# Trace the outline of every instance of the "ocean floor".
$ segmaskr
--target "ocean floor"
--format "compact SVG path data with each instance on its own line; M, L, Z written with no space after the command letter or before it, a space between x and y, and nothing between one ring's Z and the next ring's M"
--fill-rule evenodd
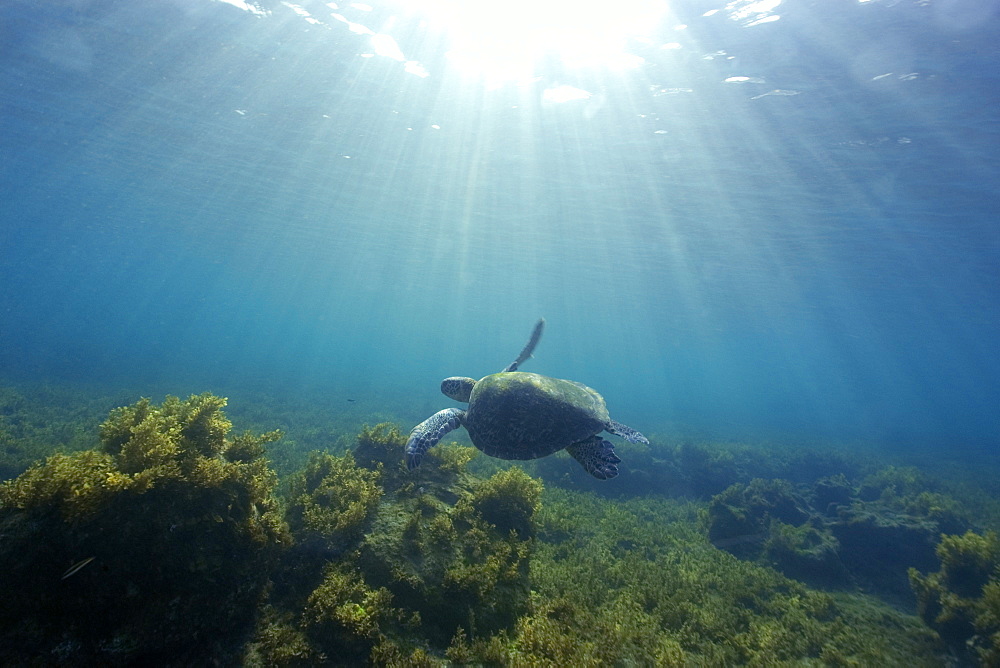
M648 430L649 446L615 441L622 471L615 481L596 481L565 453L516 464L482 456L459 430L430 452L419 470L408 472L401 456L407 433L426 407L339 396L306 398L182 393L142 398L131 390L9 384L0 387L0 561L10 587L0 617L0 662L9 665L381 665L422 666L456 664L536 666L666 665L967 666L1000 663L1000 501L995 470L921 453L887 453L769 442L715 442Z

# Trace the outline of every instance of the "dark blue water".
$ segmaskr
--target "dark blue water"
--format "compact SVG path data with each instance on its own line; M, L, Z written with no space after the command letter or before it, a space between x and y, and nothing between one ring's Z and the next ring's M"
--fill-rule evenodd
M632 69L569 67L554 52L534 64L533 81L498 85L458 70L446 56L448 35L422 23L419 11L382 2L335 11L394 40L429 76L377 51L322 3L263 2L252 11L209 0L32 2L7 0L0 11L0 373L5 380L128 385L147 393L232 392L248 387L307 398L312 391L375 399L414 421L451 402L437 393L440 377L496 372L513 359L540 315L549 325L528 370L578 380L601 390L616 418L661 437L778 438L945 452L966 457L994 457L1000 425L1000 199L1000 4L983 0L915 2L786 2L769 9L748 3L676 2L647 40L627 45L645 63ZM588 98L555 103L545 96L559 85L589 92Z

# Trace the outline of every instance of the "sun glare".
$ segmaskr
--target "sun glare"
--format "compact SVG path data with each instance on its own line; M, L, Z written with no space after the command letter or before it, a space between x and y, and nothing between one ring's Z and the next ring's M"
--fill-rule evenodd
M484 77L494 83L531 81L541 61L556 58L567 68L629 69L642 65L643 59L628 50L638 41L649 38L667 9L665 0L623 0L613 3L590 0L511 0L503 3L478 0L397 0L402 5L425 20L429 29L445 33L449 44L448 61L466 73Z

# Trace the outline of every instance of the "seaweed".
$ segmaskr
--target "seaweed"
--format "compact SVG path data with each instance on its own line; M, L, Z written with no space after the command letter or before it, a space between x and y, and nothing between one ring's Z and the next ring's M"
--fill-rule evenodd
M220 397L206 394L154 404L147 399L115 410L91 438L101 446L73 453L59 452L0 487L0 558L9 578L10 602L0 614L0 662L61 664L212 663L258 666L359 665L432 666L446 662L494 665L937 665L942 647L931 628L867 595L816 590L803 583L839 587L860 577L844 546L885 546L884 563L861 551L878 568L904 569L909 557L890 550L900 536L933 546L942 527L965 528L970 514L949 488L906 468L835 471L836 459L782 452L759 457L760 450L737 445L621 446L635 484L599 486L563 454L512 466L452 441L432 449L420 470L408 472L402 459L406 435L391 422L362 427L356 437L343 436L351 419L337 413L327 424L309 402L282 405L274 423L258 404L240 410L256 426L294 424L296 416L310 416L290 444L276 431L234 433ZM947 544L948 577L914 576L928 592L926 610L962 603L965 639L986 663L998 656L1000 590L990 551L978 562L972 557L989 535ZM276 477L265 456L299 468L283 480L284 500L276 495ZM717 494L710 502L664 499L664 493L698 499ZM305 455L306 442L322 450Z
M289 503L287 518L291 528L298 541L303 542L319 539L326 541L331 549L339 551L361 536L372 518L383 493L378 472L357 466L351 452L339 457L321 453L313 453L303 471L293 476L289 485Z
M482 482L464 470L472 455L462 446L444 445L433 449L419 478L407 472L402 462L403 436L395 425L383 424L363 428L352 451L340 456L314 452L305 468L290 478L287 519L296 543L277 570L271 602L278 615L292 615L305 636L293 636L279 625L260 626L254 644L257 654L278 661L281 656L308 655L341 665L365 661L391 661L400 665L420 665L427 661L426 648L412 639L415 634L429 644L445 647L460 626L476 633L492 633L514 625L527 606L529 585L527 577L534 513L539 504L541 484L517 470L506 471ZM308 643L308 652L286 652L272 643L279 636Z
M0 558L8 585L6 605L0 608L0 661L18 663L29 657L51 656L55 662L69 664L203 661L206 656L224 660L236 654L252 628L269 569L289 538L274 491L276 477L259 453L278 433L241 437L232 460L227 457L229 424L221 410L226 400L206 393L183 401L169 396L160 407L145 400L113 411L101 429L102 448L70 454L56 454L0 487Z
M454 662L493 665L578 666L621 665L775 665L812 661L826 665L937 665L935 639L919 622L865 597L819 593L764 566L740 560L713 547L697 529L698 505L660 499L635 499L612 505L597 502L592 495L548 488L539 511L539 541L531 560L531 611L520 617L515 627L486 637L456 632L446 654Z
M93 448L98 444L97 427L110 408L116 405L113 398L64 387L37 386L33 387L0 387L0 480L9 479L21 474L32 465L42 461L57 450L64 453Z
M821 588L846 588L860 585L903 606L913 606L907 568L929 569L934 563L934 547L940 533L969 527L968 512L953 497L935 490L932 480L916 469L888 466L865 477L859 485L842 474L820 478L811 485L794 485L786 480L753 480L746 484L736 483L711 499L704 517L709 537L713 544L739 557L771 565L787 575Z
M1000 656L1000 538L994 531L981 534L969 531L962 535L943 535L935 550L940 562L940 570L923 576L917 569L910 569L909 574L912 587L917 597L919 614L928 626L936 630L955 651L961 653L972 650L988 666Z
M512 626L520 613L526 609L528 590L527 570L531 551L530 536L534 533L533 510L537 505L539 484L518 470L511 473L502 472L470 489L460 486L444 489L404 490L385 506L360 548L360 567L371 582L389 589L401 606L419 614L423 622L423 632L436 643L447 642L460 626L474 633L486 633ZM489 514L503 508L515 511L509 518L498 518ZM502 523L498 526L484 516L484 512Z

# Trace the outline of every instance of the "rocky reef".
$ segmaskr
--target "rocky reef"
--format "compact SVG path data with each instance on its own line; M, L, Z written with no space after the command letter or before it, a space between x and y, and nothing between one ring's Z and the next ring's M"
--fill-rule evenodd
M0 662L12 666L30 659L40 665L121 665L138 663L184 665L237 651L253 629L255 614L280 548L289 541L274 490L277 481L263 457L264 445L280 437L280 433L229 435L231 424L221 412L226 400L206 394L183 400L171 396L159 407L146 400L114 411L100 429L101 447L66 455L56 454L0 487L0 560L4 573L5 603L0 608Z
M929 487L913 470L888 468L866 475L818 475L809 484L776 475L797 467L799 479L828 468L806 460L764 461L743 450L693 446L630 449L635 485L598 488L559 455L514 467L452 442L432 449L418 472L407 472L401 455L406 436L392 423L366 427L355 437L336 436L328 450L304 455L283 451L280 432L234 434L221 397L205 394L155 405L147 399L113 411L99 429L99 446L51 456L0 486L0 562L10 598L0 610L0 663L15 665L244 665L248 666L631 665L939 665L940 637L952 644L972 641L989 657L1000 617L993 534L961 534L971 523L954 499ZM857 584L875 583L894 573L889 595L913 581L925 622L857 592ZM291 473L279 481L269 462L273 453ZM548 476L544 485L524 469ZM938 544L939 533L961 533Z
M271 607L300 630L307 657L334 664L353 664L375 659L420 662L429 648L446 646L456 634L488 634L511 628L529 606L528 566L535 532L534 515L540 503L541 484L515 468L482 481L463 470L473 453L460 446L439 446L428 453L428 475L416 481L406 471L400 456L405 438L394 425L381 424L361 432L354 451L340 456L314 453L305 469L290 480L288 519L296 543L277 578ZM282 643L267 642L274 630L263 626L253 647L254 660L269 666L283 655Z
M971 524L958 502L946 494L928 491L929 484L916 469L888 467L866 477L855 485L842 474L820 478L810 485L794 485L784 479L760 479L734 484L710 500L705 516L709 538L718 547L740 557L771 565L785 574L815 586L839 588L861 587L905 606L913 605L907 569L928 570L936 564L935 547L941 534L963 530Z
M920 616L931 628L935 629L956 654L980 661L983 666L1000 665L1000 539L995 531L979 534L970 531L960 535L943 535L935 551L941 563L938 571L923 576L915 567L909 570L910 581L917 596Z

